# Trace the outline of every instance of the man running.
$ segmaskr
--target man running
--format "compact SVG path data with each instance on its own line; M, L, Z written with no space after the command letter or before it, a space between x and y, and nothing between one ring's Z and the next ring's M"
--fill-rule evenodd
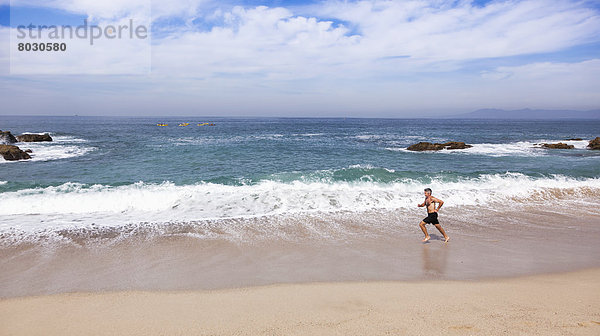
M449 238L439 223L438 218L438 212L444 203L443 201L432 196L432 190L429 188L424 189L425 199L423 203L418 205L418 207L427 207L428 216L422 220L419 224L421 229L425 235L425 238L421 241L426 242L431 238L428 233L425 224L433 224L444 237L446 242L448 242ZM438 203L437 210L435 204L435 203Z

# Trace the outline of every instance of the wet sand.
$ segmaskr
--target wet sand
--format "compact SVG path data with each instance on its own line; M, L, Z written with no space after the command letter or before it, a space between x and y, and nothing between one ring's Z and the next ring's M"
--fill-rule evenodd
M57 294L71 292L195 290L225 289L286 283L366 281L479 280L561 272L600 267L600 216L557 213L547 208L519 211L465 210L461 212L445 211L440 215L442 223L452 240L445 245L436 229L429 225L432 240L426 244L421 244L422 234L417 225L423 213L416 211L409 222L406 214L394 212L375 212L324 217L314 216L301 216L297 218L263 218L216 223L209 227L201 223L161 228L135 228L130 231L66 231L53 238L40 237L33 241L22 239L10 244L10 237L0 238L5 244L0 246L0 298Z
M374 282L355 282L288 284L210 291L81 293L8 299L0 300L0 334L5 335L349 335L583 335L600 335L600 268L574 272L477 281Z

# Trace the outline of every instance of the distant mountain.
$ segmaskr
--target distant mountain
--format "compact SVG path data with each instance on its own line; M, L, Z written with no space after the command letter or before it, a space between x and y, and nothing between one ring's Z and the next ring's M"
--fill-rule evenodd
M512 110L490 109L481 109L472 112L453 116L453 118L480 119L600 119L600 110L579 111L575 110L548 110L530 109Z

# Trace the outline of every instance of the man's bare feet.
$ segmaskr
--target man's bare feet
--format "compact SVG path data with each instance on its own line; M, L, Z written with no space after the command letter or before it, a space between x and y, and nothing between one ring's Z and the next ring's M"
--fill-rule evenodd
M448 242L450 238L447 236L445 238L445 243L447 243Z
M431 237L430 236L426 236L422 241L423 242L425 242L429 241Z

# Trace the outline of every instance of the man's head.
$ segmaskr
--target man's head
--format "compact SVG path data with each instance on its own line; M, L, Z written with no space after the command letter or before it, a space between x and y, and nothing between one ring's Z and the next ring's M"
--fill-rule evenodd
M425 188L424 191L425 196L430 196L432 194L432 190L429 188Z

